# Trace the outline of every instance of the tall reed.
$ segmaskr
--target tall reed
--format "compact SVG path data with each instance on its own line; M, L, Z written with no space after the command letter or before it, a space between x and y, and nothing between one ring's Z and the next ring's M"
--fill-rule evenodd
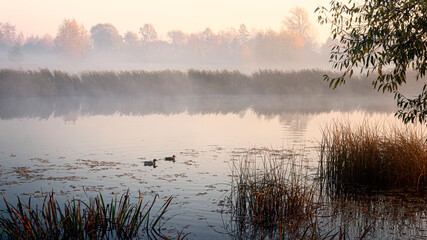
M390 190L406 189L419 191L425 189L427 182L427 147L426 136L421 126L415 127L407 126L401 127L393 126L380 128L378 125L371 125L366 122L358 125L353 125L347 122L340 121L332 124L324 128L321 144L320 158L321 162L320 169L321 176L326 180L327 184L335 190L360 190L360 187L369 189Z
M295 156L283 152L279 154L271 151L251 151L239 160L234 162L232 169L232 173L231 194L229 198L229 202L231 210L232 220L231 226L233 234L237 234L236 238L262 238L268 236L272 238L284 238L293 237L306 239L302 236L313 236L317 234L317 228L313 225L316 211L315 190L316 187L308 182L306 173L304 173L303 167L295 162Z
M130 194L126 192L118 198L117 194L109 203L105 202L101 193L94 198L86 202L82 200L74 199L65 203L61 206L52 193L45 197L41 206L37 206L32 205L30 197L27 203L18 198L16 206L12 206L3 195L4 204L6 208L0 216L0 223L1 237L5 236L8 239L118 239L129 239L142 237L158 239L159 238L166 239L167 237L160 232L160 220L165 213L173 197L169 197L154 216L150 217L152 210L157 198L157 195L151 203L143 203L143 195L140 193L137 203L130 203Z

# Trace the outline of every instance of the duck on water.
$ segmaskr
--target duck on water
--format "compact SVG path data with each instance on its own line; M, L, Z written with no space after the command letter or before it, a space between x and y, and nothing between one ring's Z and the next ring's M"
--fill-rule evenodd
M175 161L176 157L174 154L172 157L165 157L165 160L168 161Z
M144 161L144 166L151 166L156 167L156 161L158 160L155 159L151 161Z

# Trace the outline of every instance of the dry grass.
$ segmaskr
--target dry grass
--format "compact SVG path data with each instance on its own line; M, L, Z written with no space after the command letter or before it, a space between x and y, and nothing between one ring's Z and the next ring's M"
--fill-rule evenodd
M268 236L272 238L300 238L304 239L316 235L316 228L313 224L315 217L316 208L315 193L315 187L308 183L307 175L303 173L303 167L296 164L294 155L287 155L287 153L274 151L252 151L237 161L234 161L232 172L231 195L229 199L231 209L232 221L232 231L236 238L262 238Z
M425 189L427 182L427 145L426 136L421 127L406 126L402 127L392 126L381 128L376 125L370 125L365 122L359 125L354 126L345 122L335 122L323 130L323 136L321 144L321 162L320 171L321 175L334 190L360 190L360 187L368 189L389 190L407 189L420 191Z

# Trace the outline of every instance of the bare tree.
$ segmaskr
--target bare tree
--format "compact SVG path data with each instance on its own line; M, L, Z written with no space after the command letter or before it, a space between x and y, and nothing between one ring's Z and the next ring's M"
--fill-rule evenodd
M314 32L313 26L310 20L309 19L308 13L306 9L296 6L290 10L290 16L287 16L282 23L283 25L288 31L296 33L301 34L302 37L307 40L312 40Z
M61 25L59 26L57 35L55 41L57 47L66 54L70 56L79 58L85 55L89 51L90 45L90 39L89 35L85 29L83 25L78 25L75 19L69 20L65 19Z
M141 37L141 41L144 43L149 43L157 40L157 33L155 29L152 24L143 24L145 25L141 28L140 29Z
M187 38L186 34L183 31L179 30L175 30L167 33L168 37L172 40L172 44L176 46L182 46L185 42Z
M13 47L16 43L17 44L18 39L16 33L16 27L12 25L9 23L0 23L0 47L7 48Z

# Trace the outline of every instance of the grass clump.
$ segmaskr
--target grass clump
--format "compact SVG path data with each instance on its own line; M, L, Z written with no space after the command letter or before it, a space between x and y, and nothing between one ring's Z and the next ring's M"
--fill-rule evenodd
M140 194L136 203L131 203L129 192L125 192L121 197L116 196L109 203L104 201L102 193L87 202L78 199L74 199L65 203L62 207L52 193L44 197L43 202L40 206L33 206L30 197L27 203L18 198L16 206L12 206L4 197L5 209L0 217L0 229L2 232L0 236L10 239L124 239L141 238L141 236L158 239L158 238L167 239L160 231L160 220L165 213L172 199L168 198L156 214L152 217L150 217L157 195L151 203L143 203L143 195Z
M303 173L302 166L298 166L295 162L295 156L286 152L267 151L263 150L261 152L253 150L236 162L234 161L232 172L231 195L229 199L231 210L232 226L230 231L234 234L236 238L262 238L266 237L278 239L291 238L298 238L305 239L316 234L316 227L314 223L316 209L315 192L315 186L308 183L307 175Z
M427 146L426 137L422 129L408 126L402 127L392 126L388 128L381 128L377 126L370 125L365 122L356 126L345 122L336 122L323 129L320 156L321 161L320 170L321 176L334 191L349 191L363 188L373 190L398 190L407 189L416 191L420 191L425 189L427 182Z

